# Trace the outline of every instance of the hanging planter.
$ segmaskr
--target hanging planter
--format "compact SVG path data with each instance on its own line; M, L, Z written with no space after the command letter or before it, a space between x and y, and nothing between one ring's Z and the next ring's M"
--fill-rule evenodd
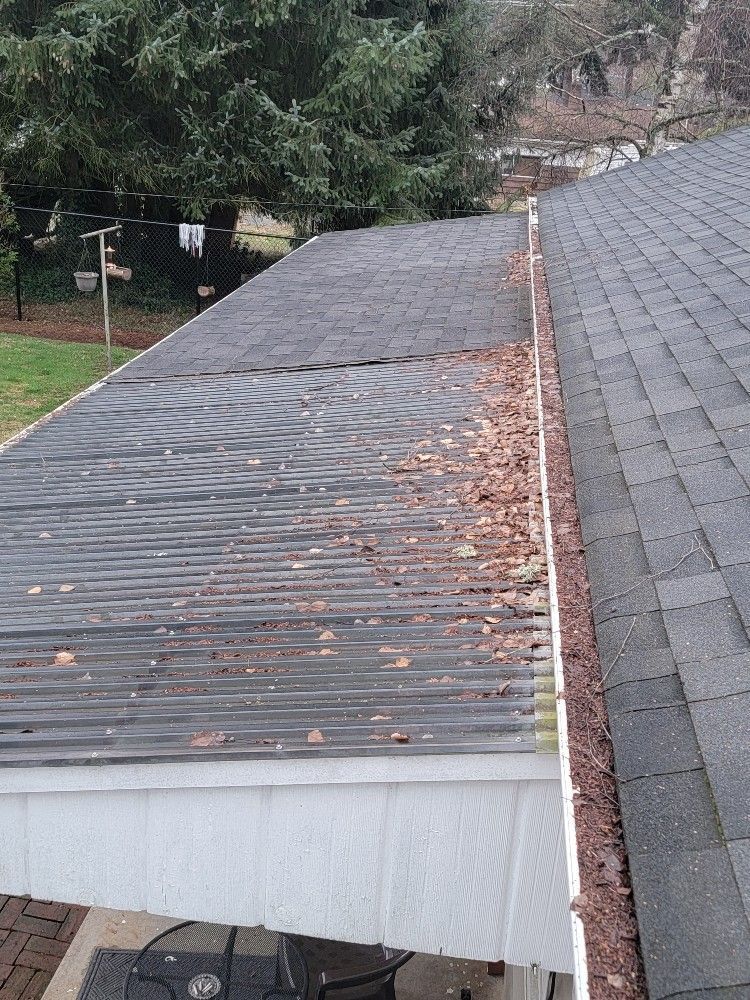
M202 298L207 298L213 296L215 293L215 286L211 285L199 285L197 289L198 295Z
M92 292L96 290L99 275L98 272L86 271L76 271L73 275L75 279L78 290L84 292Z
M92 292L96 290L99 273L90 269L93 263L90 258L89 250L84 237L81 257L79 262L78 269L73 274L78 290L84 292Z

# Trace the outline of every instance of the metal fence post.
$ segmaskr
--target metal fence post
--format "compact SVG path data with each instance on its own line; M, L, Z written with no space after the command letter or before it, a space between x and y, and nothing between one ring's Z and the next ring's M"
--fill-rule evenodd
M16 306L17 320L22 321L22 304L21 283L20 264L18 258L14 262L15 291L16 299Z

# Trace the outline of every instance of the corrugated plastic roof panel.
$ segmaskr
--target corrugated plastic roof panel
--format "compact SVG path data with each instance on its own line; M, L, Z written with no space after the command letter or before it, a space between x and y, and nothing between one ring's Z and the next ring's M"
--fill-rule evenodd
M487 447L496 443L498 400L516 390L496 380L495 353L372 365L105 384L16 441L0 458L2 591L0 610L0 764L196 759L218 756L545 750L554 748L554 711L545 592L540 584L522 583L512 567L522 561L494 489L503 490L503 470L487 462ZM533 462L533 440L524 459Z

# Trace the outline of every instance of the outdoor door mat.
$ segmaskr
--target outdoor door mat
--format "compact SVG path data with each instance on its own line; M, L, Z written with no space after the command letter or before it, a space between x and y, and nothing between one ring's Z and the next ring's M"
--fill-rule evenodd
M134 950L106 949L98 948L94 953L78 996L78 1000L122 1000L124 983L128 968L137 956L139 952Z
M123 991L127 970L140 952L134 950L106 949L99 948L94 953L78 996L78 1000L123 1000ZM260 991L253 991L247 987L244 980L240 978L231 988L226 1000L241 996L247 1000L260 997ZM215 955L208 956L198 952L183 953L194 962L198 971L209 961L215 960ZM233 968L241 967L243 962L251 962L253 968L257 969L259 960L257 956L245 957L235 954L233 961ZM166 993L160 990L157 995L154 991L153 1000L165 1000ZM139 999L146 997L142 983L135 994ZM272 962L275 969L275 957L264 961ZM180 990L180 998L184 994Z

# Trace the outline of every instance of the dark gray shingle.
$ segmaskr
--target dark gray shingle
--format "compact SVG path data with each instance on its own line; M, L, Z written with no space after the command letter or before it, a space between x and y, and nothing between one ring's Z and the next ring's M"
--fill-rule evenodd
M487 348L529 337L527 289L507 283L507 256L525 246L526 220L518 214L332 233L320 236L251 281L195 319L116 376L121 379L293 367L429 356L440 353Z
M550 193L540 198L540 226L558 342L564 346L575 329L576 359L561 349L560 366L574 452L607 456L607 469L619 458L622 475L590 480L591 461L573 461L596 611L598 644L605 671L626 643L606 682L617 768L624 783L621 801L649 988L652 998L736 1000L750 996L750 847L750 804L747 777L750 767L750 430L750 319L750 127L740 129ZM581 397L599 418L581 421ZM604 599L634 584L638 588L620 601ZM597 310L588 306L587 289L596 289ZM585 395L577 396L585 371Z

